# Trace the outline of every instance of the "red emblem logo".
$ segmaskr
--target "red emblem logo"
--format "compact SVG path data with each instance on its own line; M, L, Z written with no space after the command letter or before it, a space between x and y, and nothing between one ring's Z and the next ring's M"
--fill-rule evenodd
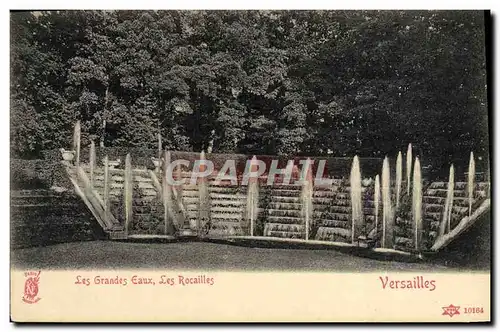
M446 307L442 307L444 311L442 314L443 315L448 315L451 317L453 317L455 315L460 315L459 309L461 308L459 306L455 306L451 304L450 305Z
M25 277L27 278L25 282L24 291L24 295L22 299L24 302L32 304L38 302L41 298L37 296L39 291L39 283L41 270L37 272L25 272Z

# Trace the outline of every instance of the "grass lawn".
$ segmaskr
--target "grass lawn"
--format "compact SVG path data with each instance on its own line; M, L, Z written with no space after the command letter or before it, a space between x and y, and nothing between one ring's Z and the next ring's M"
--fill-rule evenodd
M362 272L383 271L457 271L457 269L442 264L425 262L419 263L408 263L393 261L386 261L360 257L332 250L282 249L245 247L225 244L204 242L175 242L171 243L141 242L91 241L59 244L55 245L12 250L11 255L12 266L17 268L64 269L116 269L121 268L144 269L170 269L181 270L264 271L329 271L342 272L357 271Z

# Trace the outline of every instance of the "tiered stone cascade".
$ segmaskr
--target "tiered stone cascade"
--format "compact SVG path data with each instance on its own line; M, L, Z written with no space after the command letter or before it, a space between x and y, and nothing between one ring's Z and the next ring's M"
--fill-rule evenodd
M301 190L301 186L297 185L274 185L261 188L261 195L265 197L263 205L261 207L266 218L265 222L263 235L272 237L295 238L305 238L305 226L301 214L301 204L300 200Z
M334 180L332 190L332 194L329 200L329 206L324 210L319 223L318 231L315 238L318 240L340 242L351 242L351 230L352 220L351 213L350 186L348 181L338 180Z
M334 180L332 185L330 199L324 201L324 208L318 213L319 219L319 226L316 238L318 240L352 243L352 222L351 199L349 182L344 180ZM361 187L363 200L363 217L365 225L361 232L363 240L371 234L375 227L374 183L367 184ZM380 227L380 217L379 219L379 229ZM356 242L360 239L355 239Z
M445 204L447 193L447 182L433 182L425 189L423 197L423 232L424 248L429 249L437 239L440 225L443 219L443 215L445 208ZM469 202L466 182L456 182L454 188L454 194L450 226L452 230L464 217L468 216L469 206ZM396 236L396 243L397 247L403 250L407 250L413 248L414 244L414 231L412 227L411 215L407 214L398 217L396 220L397 229ZM473 212L489 195L489 183L485 182L479 182L475 184L474 197L472 204Z

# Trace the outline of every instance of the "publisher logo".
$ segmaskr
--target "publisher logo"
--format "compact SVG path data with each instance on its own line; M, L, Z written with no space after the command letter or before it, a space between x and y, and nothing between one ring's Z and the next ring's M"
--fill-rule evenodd
M461 308L459 306L455 306L451 304L450 305L446 307L442 307L443 311L442 315L447 315L451 317L452 317L455 315L460 315L459 309Z
M26 277L24 289L24 295L22 299L25 303L33 304L39 301L41 297L38 297L39 287L40 275L41 271L35 272L37 271L32 271L30 272L25 272L25 277Z

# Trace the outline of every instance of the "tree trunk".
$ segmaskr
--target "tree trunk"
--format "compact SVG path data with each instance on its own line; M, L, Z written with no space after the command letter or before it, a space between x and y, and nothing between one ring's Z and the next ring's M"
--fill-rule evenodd
M103 148L105 147L105 141L104 143L106 130L106 125L107 111L109 91L109 86L106 87L104 106L103 113L102 131L100 139L100 147Z

